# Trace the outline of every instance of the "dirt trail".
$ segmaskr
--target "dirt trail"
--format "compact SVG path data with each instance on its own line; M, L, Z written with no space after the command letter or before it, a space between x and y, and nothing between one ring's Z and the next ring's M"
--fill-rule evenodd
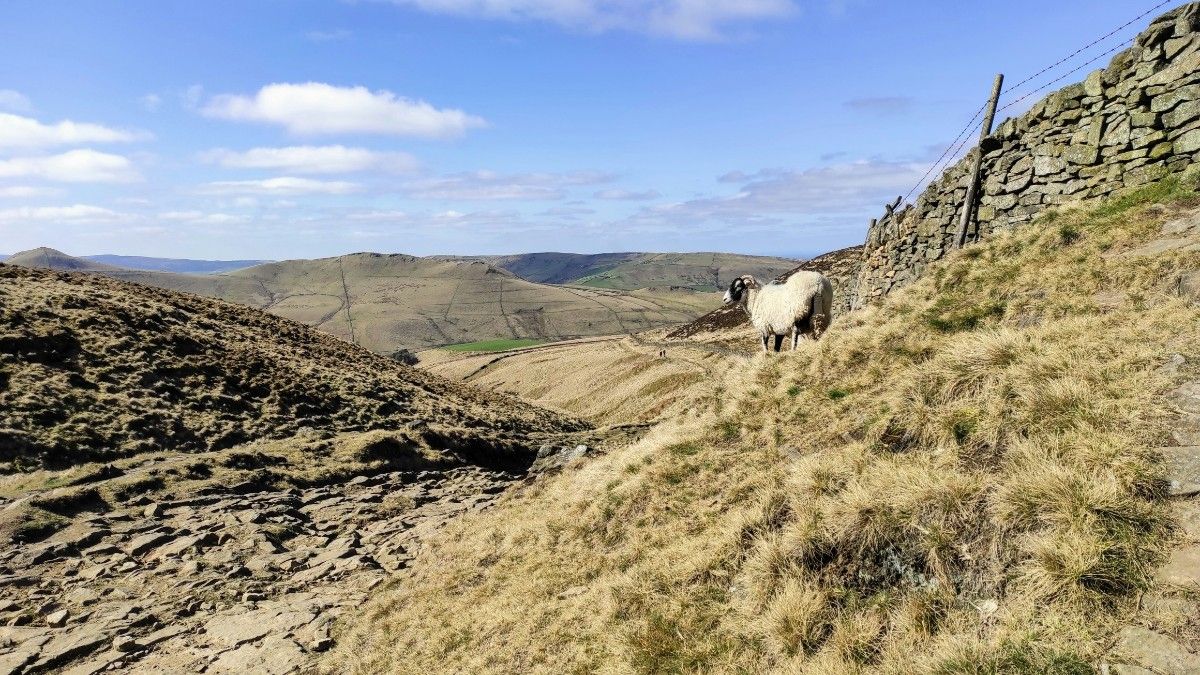
M1177 388L1170 397L1181 413L1172 434L1173 445L1161 448L1168 471L1169 493L1176 522L1179 526L1179 542L1157 574L1155 587L1142 598L1138 620L1122 629L1109 659L1116 665L1113 672L1132 675L1147 673L1166 675L1200 673L1200 535L1200 379ZM1168 366L1177 369L1187 362L1181 355ZM1189 617L1181 626L1178 617Z
M1123 675L1140 675L1151 673L1161 675L1200 674L1200 379L1193 379L1174 389L1169 398L1177 413L1170 434L1170 445L1160 448L1167 471L1168 491L1179 539L1164 565L1158 570L1154 587L1142 597L1140 611L1136 621L1122 629L1102 669ZM1153 256L1169 250L1200 250L1200 211L1165 223L1159 237L1122 256L1130 257ZM1163 368L1168 374L1193 371L1200 356L1176 354ZM1200 282L1200 272L1191 272L1179 280L1180 286Z

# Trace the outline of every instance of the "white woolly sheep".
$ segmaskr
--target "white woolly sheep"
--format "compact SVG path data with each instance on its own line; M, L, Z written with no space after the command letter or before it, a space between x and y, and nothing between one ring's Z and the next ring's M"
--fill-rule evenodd
M764 286L758 283L753 276L745 275L734 279L724 297L726 303L735 302L740 304L750 317L751 322L761 335L764 352L769 351L768 340L774 336L774 351L779 352L787 332L792 330L792 350L796 349L801 335L811 335L813 339L818 339L828 325L832 314L833 290L829 280L817 271L797 271L783 283L773 282Z

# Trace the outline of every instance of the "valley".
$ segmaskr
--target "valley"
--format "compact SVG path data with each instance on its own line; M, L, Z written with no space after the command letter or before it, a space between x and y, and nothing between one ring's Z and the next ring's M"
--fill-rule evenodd
M1019 26L1024 57L1102 22L1109 33L1025 79L996 76L990 97L946 149L920 144L946 135L941 111L958 89L841 100L880 78L875 38L821 86L821 129L848 128L826 148L808 131L800 159L770 169L777 147L796 156L785 129L754 137L764 120L810 121L784 104L754 115L785 83L753 80L778 41L815 64L832 52L823 23L854 17L856 30L892 35L894 17L851 7L803 13L813 32L719 32L710 14L750 9L705 5L573 4L569 17L515 16L492 34L481 15L467 34L446 33L463 15L410 24L456 55L439 61L430 100L371 86L279 81L249 93L208 59L213 85L138 98L141 126L22 117L40 113L20 91L0 89L1 198L0 230L22 242L67 241L72 249L174 235L228 260L71 255L42 246L0 260L0 675L146 673L309 675L571 673L849 675L1174 675L1200 672L1200 2L1161 3L1112 25L1102 2L1087 11L956 7L978 32ZM248 73L307 59L306 77L376 66L368 25L296 35L317 16L298 2L284 22L250 4L237 17L237 38L270 33L283 42L231 44L220 30L181 35L165 13L156 28L181 49L224 46ZM275 261L244 259L283 232L297 251L344 251L360 242L459 252L612 245L618 252L426 256L374 253ZM393 39L429 3L334 3L327 17L358 16ZM659 253L622 250L734 241L738 250L797 250L828 235L828 252L805 260L724 253ZM711 60L738 84L667 69L704 63L719 50L746 51L747 61ZM944 58L946 21L913 21L902 29ZM896 154L850 152L853 139L900 128ZM56 24L35 34L64 53L46 72L81 58ZM391 76L420 82L424 65L383 61ZM496 68L463 72L459 59L487 50ZM849 243L829 235L851 217L861 226ZM666 127L688 132L684 146L663 141ZM794 349L763 350L794 329ZM991 66L964 50L962 71ZM909 21L928 9L916 4L893 9ZM1075 85L1058 83L1104 59ZM636 42L604 32L639 30ZM608 66L622 86L603 87Z
M411 349L492 339L558 340L583 336L633 332L688 321L719 305L718 294L665 286L615 290L535 283L481 261L439 260L408 256L364 253L326 259L269 263L225 273L200 275L123 269L45 248L14 255L8 264L95 273L122 280L230 301L293 319L382 354Z

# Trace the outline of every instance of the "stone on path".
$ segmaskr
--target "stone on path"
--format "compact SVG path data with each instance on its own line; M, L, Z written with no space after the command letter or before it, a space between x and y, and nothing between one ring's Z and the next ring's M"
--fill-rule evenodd
M1200 673L1200 656L1192 654L1172 639L1166 636L1139 626L1128 626L1120 631L1116 653L1129 658L1137 665L1148 668L1156 672L1183 675L1194 675Z
M1200 494L1200 446L1179 446L1161 448L1167 470L1167 476L1170 482L1169 493L1173 496L1191 496Z
M206 672L211 673L258 673L266 675L280 675L296 672L309 663L309 659L301 646L291 639L272 636L264 640L261 645L247 645L222 653L210 666Z

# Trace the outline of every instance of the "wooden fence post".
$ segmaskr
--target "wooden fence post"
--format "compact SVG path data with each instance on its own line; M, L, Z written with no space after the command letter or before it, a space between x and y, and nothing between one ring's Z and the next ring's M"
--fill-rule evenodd
M983 150L982 143L991 133L996 110L1004 79L1003 74L998 74L995 79L993 88L981 130L980 142L970 175L970 180L954 243L954 248L959 249L964 245L968 225L972 215L977 197L983 158Z

